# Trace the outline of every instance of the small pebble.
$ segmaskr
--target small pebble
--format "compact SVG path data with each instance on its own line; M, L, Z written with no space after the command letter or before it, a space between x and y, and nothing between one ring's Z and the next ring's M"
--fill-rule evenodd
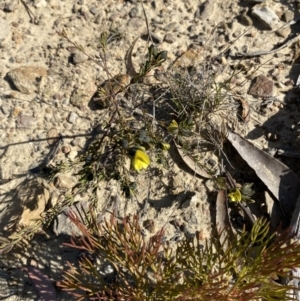
M154 43L158 44L161 43L161 38L156 34L152 32L150 32L151 38L152 38Z
M54 182L55 187L63 189L71 189L76 183L75 179L74 177L70 177L63 175L59 175L55 177Z
M263 75L259 75L259 76L255 78L250 89L248 93L249 94L262 97L272 96L273 95L273 91L274 85L273 81L269 79L265 76Z
M192 25L188 27L188 31L192 33L196 32L197 28L195 25Z
M68 122L72 124L76 124L75 123L78 117L77 113L73 112L71 112L68 117Z
M75 139L71 141L71 145L74 146L79 146L81 142L81 139L79 137L75 138Z
M96 15L98 11L93 5L89 10L91 14Z
M62 153L66 154L70 153L71 149L69 145L63 145L61 148Z
M78 154L79 153L75 150L71 150L67 155L67 156L70 161L74 161Z
M290 79L288 80L284 83L286 86L293 86L294 85L294 81Z
M255 6L252 11L252 15L262 22L261 23L265 25L267 29L275 29L279 21L279 19L275 12L266 6L258 7Z
M233 32L232 36L236 38L241 36L241 32L242 31L238 30L234 32Z
M11 0L9 1L4 1L5 5L4 3L4 9L2 9L6 12L12 12L17 9L19 4L19 0Z
M170 44L174 43L175 41L175 37L171 34L166 34L164 38L164 41Z
M197 9L197 10L195 14L195 18L198 18L204 20L211 19L213 16L215 12L215 3L213 0L209 0L205 2Z
M129 14L130 17L133 18L137 16L138 12L139 11L135 8L131 9L131 10Z
M20 128L29 128L33 127L33 126L35 122L35 118L33 116L27 115L20 115L18 119L17 120L17 127Z
M52 108L48 107L45 109L45 113L49 114L52 113Z
M177 25L177 23L175 22L171 22L173 23L169 23L164 29L166 31L173 31Z
M290 10L288 10L284 12L282 16L282 20L287 23L294 19L294 13Z
M287 28L283 28L276 31L276 34L280 37L284 38L284 39L288 37L289 36L291 32L291 28L289 27L285 27Z
M12 116L14 117L18 117L22 112L22 108L17 106L15 107L14 108L12 112Z

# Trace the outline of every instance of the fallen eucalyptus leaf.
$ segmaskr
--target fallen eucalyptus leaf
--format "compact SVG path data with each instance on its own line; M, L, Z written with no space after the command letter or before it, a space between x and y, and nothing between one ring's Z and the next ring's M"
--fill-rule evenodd
M132 78L138 75L138 71L137 73L133 65L132 59L132 55L133 49L136 43L139 38L136 38L133 43L128 50L125 57L126 69L127 74L131 76Z
M212 174L211 176L205 169L200 167L188 154L185 154L181 146L179 145L174 141L174 143L176 147L181 158L188 167L198 175L204 178L208 178L208 179L212 178Z
M228 212L227 199L227 194L226 190L219 190L218 193L216 203L216 224L217 230L220 235L220 241L222 245L226 240L226 236L232 237L230 236L234 233L230 223ZM225 248L228 246L224 246Z
M291 217L297 200L300 193L300 178L284 164L267 153L257 148L251 143L239 135L228 130L228 139L241 156L256 173L258 177L262 180L279 202L282 208L287 215L287 216Z

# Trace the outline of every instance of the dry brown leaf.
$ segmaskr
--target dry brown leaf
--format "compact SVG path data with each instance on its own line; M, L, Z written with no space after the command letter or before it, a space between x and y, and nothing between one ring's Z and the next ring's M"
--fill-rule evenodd
M245 99L241 98L239 98L240 103L241 101L242 108L242 112L241 116L244 122L246 122L246 123L250 121L250 107L248 103Z
M188 167L196 174L204 178L212 178L212 175L205 171L205 169L198 166L196 162L188 155L184 153L181 146L174 142L175 145L181 158Z
M221 234L220 239L221 244L223 244L226 236L230 236L229 237L233 234L233 230L230 223L229 219L227 201L227 195L226 190L219 190L218 193L216 203L216 224L218 233Z
M300 193L300 178L284 164L267 153L257 148L251 143L237 134L230 131L228 131L228 139L241 156L256 173L259 178L263 181L268 188L280 203L281 206L285 213L290 217L292 214L297 200Z
M131 46L127 52L125 58L126 70L127 74L131 76L132 77L136 77L134 76L138 75L138 71L137 73L133 65L132 59L132 55L133 49L136 43L139 38L136 38Z

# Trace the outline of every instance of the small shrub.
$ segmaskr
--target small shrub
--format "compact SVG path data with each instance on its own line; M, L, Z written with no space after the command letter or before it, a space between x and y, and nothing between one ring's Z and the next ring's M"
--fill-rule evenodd
M69 216L82 232L84 236L78 241L72 239L70 246L84 251L84 255L79 261L78 268L69 264L69 270L64 273L64 280L59 284L63 289L71 292L77 290L74 294L80 301L86 298L93 300L130 300L134 301L202 300L262 300L293 300L293 296L287 295L292 286L276 283L278 277L288 278L290 269L300 265L300 246L296 243L291 243L286 233L269 235L269 224L264 220L257 220L250 233L243 231L239 237L227 238L221 244L219 235L202 245L199 239L181 241L173 248L167 243L163 243L163 229L156 234L148 242L144 239L137 216L127 217L120 222L113 216L103 226L97 223L93 214L87 227L72 211ZM98 265L99 259L110 267ZM109 273L104 272L109 269Z

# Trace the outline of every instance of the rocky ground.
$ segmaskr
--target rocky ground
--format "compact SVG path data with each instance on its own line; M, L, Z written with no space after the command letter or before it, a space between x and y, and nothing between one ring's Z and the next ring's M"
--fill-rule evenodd
M53 161L75 160L95 127L107 118L109 109L97 110L90 102L99 84L107 79L107 74L99 64L99 36L104 31L114 32L118 38L108 46L107 67L111 75L126 74L125 54L139 37L133 49L133 63L136 69L144 60L148 45L142 37L148 32L141 3L137 1L108 0L104 1L72 0L0 0L0 150L1 216L0 225L1 236L5 237L16 219L21 225L30 225L32 218L38 218L49 205L63 197L77 182L73 175L61 174L56 184L40 185L41 181L28 172L46 158L54 143L47 138L61 134L64 138ZM241 71L233 77L232 84L236 86L235 92L247 101L251 108L250 121L239 124L238 131L260 148L278 155L287 164L292 165L295 171L299 172L298 163L292 158L299 154L299 103L296 86L299 70L299 40L297 36L300 28L297 23L285 25L299 16L299 1L266 1L262 0L216 1L186 1L156 0L143 2L153 40L160 50L168 50L168 59L163 65L164 70L192 45L196 50L204 49L202 59L209 53L221 54L222 64L232 71L238 66ZM150 202L142 221L155 220L154 226L149 235L164 226L167 239L171 240L199 230L203 235L203 239L210 237L214 200L211 183L187 172L182 163L170 160L170 168L157 174L149 169L137 178L140 191L136 199L124 202L117 186L113 183L106 183L98 195L108 204L121 197L121 216L137 212L146 197ZM79 253L63 246L61 242L68 241L74 228L62 213L55 221L47 235L41 234L29 245L0 260L1 300L38 300L38 294L27 275L20 267L30 264L38 267L54 282L60 280L62 268ZM64 29L70 40L82 46L87 56L61 35ZM287 45L278 51L267 54L252 56L247 54L274 49ZM64 293L58 292L58 300L70 300ZM37 202L34 211L27 205L30 201ZM177 229L171 220L185 226ZM177 208L174 200L187 205ZM151 97L147 92L144 97L147 102ZM155 83L160 84L158 76Z

